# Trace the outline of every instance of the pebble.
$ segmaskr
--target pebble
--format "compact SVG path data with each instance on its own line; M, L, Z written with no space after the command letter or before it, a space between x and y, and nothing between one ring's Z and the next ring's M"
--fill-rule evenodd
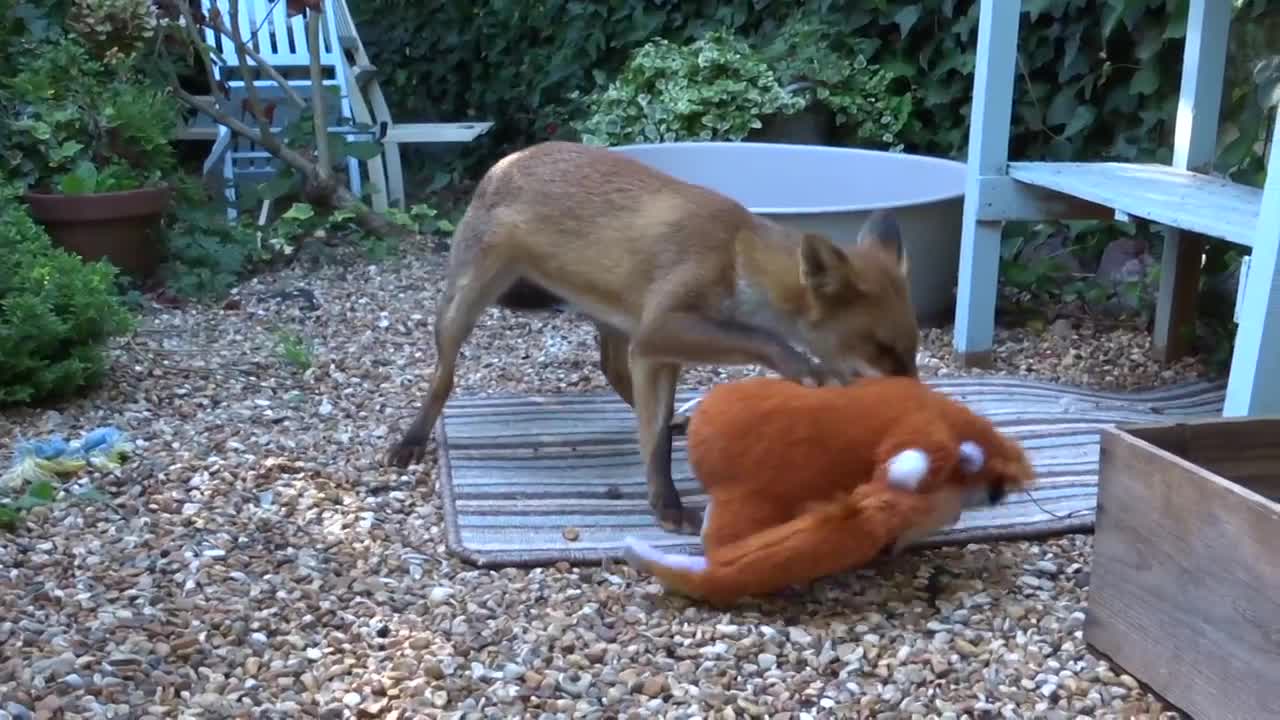
M1 719L37 715L160 719L196 712L206 717L580 717L816 720L825 717L940 718L1096 717L1112 706L1150 702L1136 680L1099 661L1082 641L1092 541L1088 534L1021 542L977 543L910 553L871 570L827 579L789 594L722 611L663 594L624 564L477 568L449 553L434 437L419 467L387 468L380 458L416 410L435 360L429 329L442 288L443 257L407 242L405 261L380 265L361 258L333 267L299 265L241 285L234 310L218 304L146 309L140 331L114 348L111 381L55 414L30 409L0 414L0 442L117 423L146 449L124 472L92 478L112 504L57 503L39 510L21 534L0 535L0 606L21 608L20 618L0 618L0 645L19 654L0 663ZM516 313L494 307L481 318L458 363L458 396L496 392L579 393L605 390L592 326L566 313ZM1114 390L1172 372L1166 380L1190 377L1194 361L1163 369L1142 356L1151 344L1144 333L1099 330L1085 323L1070 337L997 329L993 371ZM935 376L968 375L950 361L950 333L927 329L921 353L922 373ZM315 341L310 368L294 369L279 357L277 335L286 329ZM681 385L691 388L755 373L756 368L689 367ZM325 300L316 311L271 296L292 288ZM922 591L924 579L944 578L931 598Z

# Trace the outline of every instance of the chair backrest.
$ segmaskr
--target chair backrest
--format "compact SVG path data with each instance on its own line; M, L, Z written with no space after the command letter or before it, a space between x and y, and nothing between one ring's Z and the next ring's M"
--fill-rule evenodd
M245 42L269 64L287 78L309 71L310 59L306 33L306 23L303 15L288 16L286 0L242 0L238 5L238 18L225 17L224 21L229 25L233 20L238 22L241 35ZM340 76L341 51L336 25L337 10L331 0L322 0L322 19L319 30L321 66L329 73ZM223 57L223 68L237 68L238 61L232 41L209 28L205 28L205 40ZM201 0L204 13L209 13L214 0ZM229 11L229 4L221 0L216 4L223 13ZM250 57L247 63L252 66L256 62Z

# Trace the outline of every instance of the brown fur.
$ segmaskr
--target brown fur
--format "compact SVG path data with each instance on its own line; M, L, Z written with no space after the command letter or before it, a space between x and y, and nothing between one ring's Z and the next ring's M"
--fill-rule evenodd
M652 506L663 527L696 533L700 516L682 505L669 472L670 425L676 384L683 364L764 364L792 381L843 382L858 374L914 374L919 334L908 293L905 258L893 216L881 213L869 220L856 247L844 251L822 236L796 232L757 216L724 195L676 179L617 152L574 143L545 142L514 153L497 162L482 179L454 235L446 285L434 325L439 365L419 414L387 456L390 462L402 467L421 458L428 437L451 391L458 350L485 309L499 300L561 300L590 317L597 327L602 369L611 385L636 411ZM793 346L812 351L817 364Z
M766 377L717 385L700 401L689 425L689 465L711 499L702 536L705 559L667 555L632 540L627 560L675 591L719 605L729 605L743 596L768 593L870 562L886 550L894 551L956 521L964 507L999 502L1008 492L1029 486L1035 474L1020 445L962 404L912 378L863 379L845 388L808 388ZM929 464L913 490L889 482L889 462L902 451L923 449ZM965 467L959 449L968 440L983 450L980 468Z

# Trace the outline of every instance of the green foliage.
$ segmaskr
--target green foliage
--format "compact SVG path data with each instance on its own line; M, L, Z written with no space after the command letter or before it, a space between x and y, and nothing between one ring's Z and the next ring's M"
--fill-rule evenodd
M24 514L34 508L48 505L53 503L57 494L57 487L48 480L39 480L28 484L24 493L11 497L0 493L0 529L12 531L18 527Z
M131 60L155 39L160 20L153 0L72 0L67 16L67 25L83 39L96 55L110 62Z
M46 192L132 189L158 183L178 169L170 137L179 122L178 104L167 90L148 81L130 61L107 62L95 57L76 35L53 32L45 36L24 39L16 44L14 73L0 80L0 170L29 188Z
M19 198L20 189L9 182L0 188L0 254L9 263L6 272L0 275L0 405L33 403L68 398L103 379L108 363L104 347L108 339L131 331L133 322L115 288L116 270L106 262L85 263L78 257L54 246L42 227L36 224Z
M715 30L684 46L659 37L635 50L615 78L580 101L575 91L568 97L582 117L570 121L586 143L611 145L640 142L750 139L770 115L786 116L819 104L831 111L836 127L846 127L846 142L899 149L898 134L909 119L914 95L908 86L903 92L888 93L892 76L867 62L868 42L839 42L827 26L810 17L798 16L787 21L777 32L752 42L727 30Z
M440 235L452 233L455 228L454 223L441 215L436 209L424 203L410 205L409 211L403 211L397 208L389 209L388 216L392 221L420 235Z
M803 97L785 92L777 76L746 41L727 32L713 32L684 47L660 38L639 48L612 83L585 99L586 120L576 125L585 143L616 145L638 142L669 142L681 140L742 140L754 129L762 128L762 117L776 113L787 114L800 111L808 104Z
M762 34L762 56L785 86L800 85L804 88L796 91L809 102L817 102L831 109L843 144L901 150L904 132L909 126L918 97L910 79L897 77L868 60L878 46L877 42L839 30L837 25L812 15L796 15L786 21L775 34ZM920 128L911 128L916 135Z
M169 257L161 272L168 288L178 296L205 301L222 299L254 268L270 258L271 252L260 244L256 233L243 222L230 223L219 207L206 205L187 204L176 209L166 228Z
M283 362L296 370L304 371L312 367L314 360L314 344L309 340L296 332L283 330L276 333L276 349Z

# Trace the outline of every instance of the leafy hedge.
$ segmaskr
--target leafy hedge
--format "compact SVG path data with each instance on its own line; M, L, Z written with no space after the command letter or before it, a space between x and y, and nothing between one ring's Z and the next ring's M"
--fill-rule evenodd
M494 119L494 129L465 153L482 168L507 149L562 133L574 110L567 99L575 91L584 95L616 74L633 50L656 36L681 44L724 26L750 37L771 32L795 12L819 17L873 48L870 59L918 91L923 99L905 131L906 150L963 158L966 146L978 23L977 0L812 0L800 4L770 0L536 0L368 0L354 5L361 34L382 74L395 113L407 120ZM1024 0L1011 153L1026 159L1110 159L1167 161L1172 140L1188 0ZM1254 91L1251 64L1265 52L1280 52L1280 8L1267 9L1268 0L1233 0L1235 16L1224 120L1239 130L1239 140L1224 145L1216 168L1246 182L1259 182L1263 168L1255 146L1262 135L1260 93Z
M13 183L0 183L0 257L6 258L7 268L0 276L0 406L64 399L102 380L107 368L105 341L130 330L134 323L115 286L116 269L104 261L86 263L75 255L54 246L45 230L32 219Z

